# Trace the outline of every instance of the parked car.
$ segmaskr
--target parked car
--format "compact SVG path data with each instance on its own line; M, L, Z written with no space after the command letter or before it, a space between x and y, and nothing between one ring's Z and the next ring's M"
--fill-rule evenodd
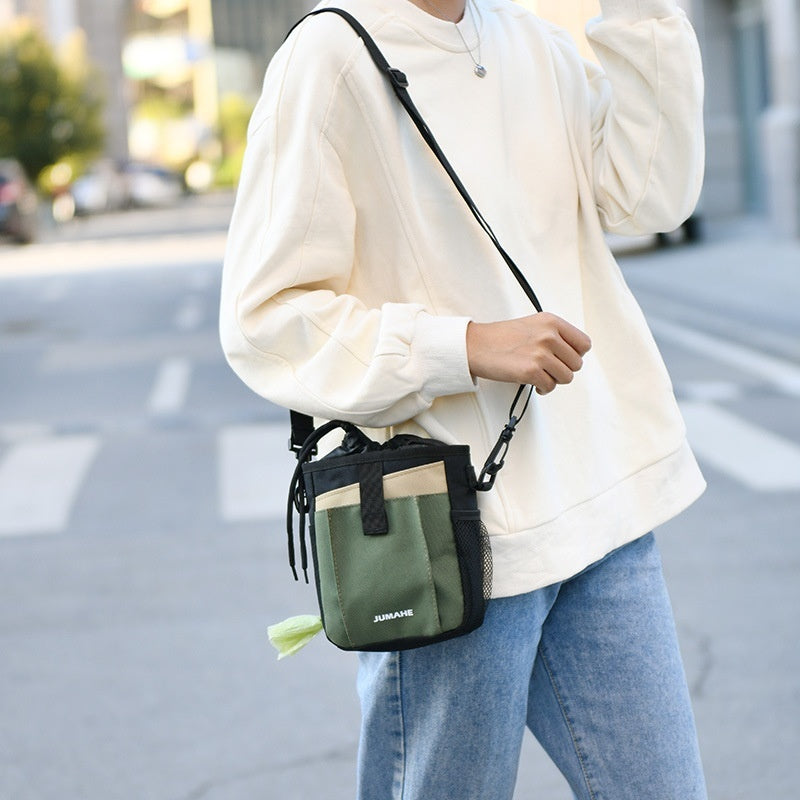
M119 210L132 207L156 207L174 204L187 192L182 176L163 167L141 162L116 163L110 159L103 159L94 164L70 186L69 192L74 204L74 211L78 216Z
M126 177L130 203L135 206L145 207L169 205L180 199L185 193L185 183L179 174L158 166L136 162L125 164L124 173Z
M31 243L36 237L38 214L38 200L36 192L19 163L12 159L0 159L0 234L9 236L19 243Z
M95 163L82 175L74 181L70 189L74 204L74 214L83 215L112 211L124 208L130 203L128 180L121 168L110 159L104 159Z

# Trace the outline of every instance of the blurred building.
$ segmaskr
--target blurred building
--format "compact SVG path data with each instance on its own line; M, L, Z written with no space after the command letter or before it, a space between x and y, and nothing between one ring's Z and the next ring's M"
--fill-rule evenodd
M229 91L254 95L259 91L267 63L280 45L287 32L298 19L315 5L314 0L211 0L215 46L217 54L217 68L220 96Z
M193 85L198 118L213 126L217 95L229 91L247 95L257 94L266 64L288 29L314 3L301 0L0 0L0 25L15 16L24 15L37 20L53 42L57 45L78 26L86 32L89 57L102 69L107 89L106 127L108 131L107 154L117 159L127 159L129 148L130 111L135 95L130 76L125 73L122 56L134 30L137 15L150 15L165 22L164 48L174 49L169 20L187 8L191 19L184 37L190 44L190 60L195 62ZM197 51L208 43L207 58L197 58Z
M706 76L707 175L701 206L702 215L714 217L751 213L768 215L779 232L800 237L800 0L679 0L697 29L703 53ZM127 155L131 82L125 79L120 55L130 32L132 14L138 11L167 17L171 9L190 8L207 21L209 41L213 35L213 63L194 84L200 118L213 116L214 101L208 98L212 84L218 97L230 92L252 97L257 94L267 62L292 23L314 4L313 0L0 0L0 22L18 13L36 17L56 43L78 24L87 31L90 57L102 66L109 88L107 118L110 154L119 157ZM569 29L585 56L593 57L582 32L586 20L600 11L596 0L519 0L543 16Z
M64 39L74 28L76 24L75 8L71 0L0 0L0 24L14 16L27 16L38 21L54 42L58 42Z
M792 236L800 236L800 0L694 0L694 18L703 50L707 84L706 101L707 169L703 208L710 214L721 215L745 212L768 214L778 232Z
M690 16L697 31L703 53L706 82L707 171L700 212L713 218L748 213L768 215L778 233L800 237L800 0L678 0ZM584 22L599 11L598 0L520 0L541 15L569 29L584 54L591 55L583 34Z

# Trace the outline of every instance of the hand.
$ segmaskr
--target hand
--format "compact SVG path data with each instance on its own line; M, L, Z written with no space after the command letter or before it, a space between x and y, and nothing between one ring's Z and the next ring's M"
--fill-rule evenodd
M470 322L467 328L467 351L469 366L473 376L498 381L533 385L540 396L549 393L559 384L569 384L583 363L583 357L591 347L591 341L585 333L556 315L544 312L527 317L491 323Z

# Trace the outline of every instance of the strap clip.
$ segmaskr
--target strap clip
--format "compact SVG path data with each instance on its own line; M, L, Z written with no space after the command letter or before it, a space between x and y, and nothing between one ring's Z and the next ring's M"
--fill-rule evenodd
M527 410L533 390L533 386L521 385L518 389L510 408L508 421L501 432L482 469L475 486L476 491L489 491L493 486L497 475L504 465L507 452L517 426ZM524 400L521 410L517 411L518 405L524 396Z
M498 439L490 453L479 475L476 486L476 491L488 491L492 489L497 475L504 465L507 452L515 431L518 420L517 416L511 416L508 422L504 427Z

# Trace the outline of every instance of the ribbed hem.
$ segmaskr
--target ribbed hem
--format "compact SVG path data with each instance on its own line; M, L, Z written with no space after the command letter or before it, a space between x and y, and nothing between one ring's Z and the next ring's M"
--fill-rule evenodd
M603 494L566 511L555 520L528 530L490 537L493 557L493 597L514 596L568 579L615 549L636 539L680 513L701 495L706 485L688 444L684 441L680 449L615 485Z
M470 374L466 343L466 329L471 319L464 317L433 316L422 311L415 319L414 340L412 349L417 359L424 378L423 392L431 397L443 396L476 391L477 383Z
M616 20L627 22L635 22L648 19L669 17L677 14L679 9L677 3L673 0L599 0L602 12L602 18L607 21Z

